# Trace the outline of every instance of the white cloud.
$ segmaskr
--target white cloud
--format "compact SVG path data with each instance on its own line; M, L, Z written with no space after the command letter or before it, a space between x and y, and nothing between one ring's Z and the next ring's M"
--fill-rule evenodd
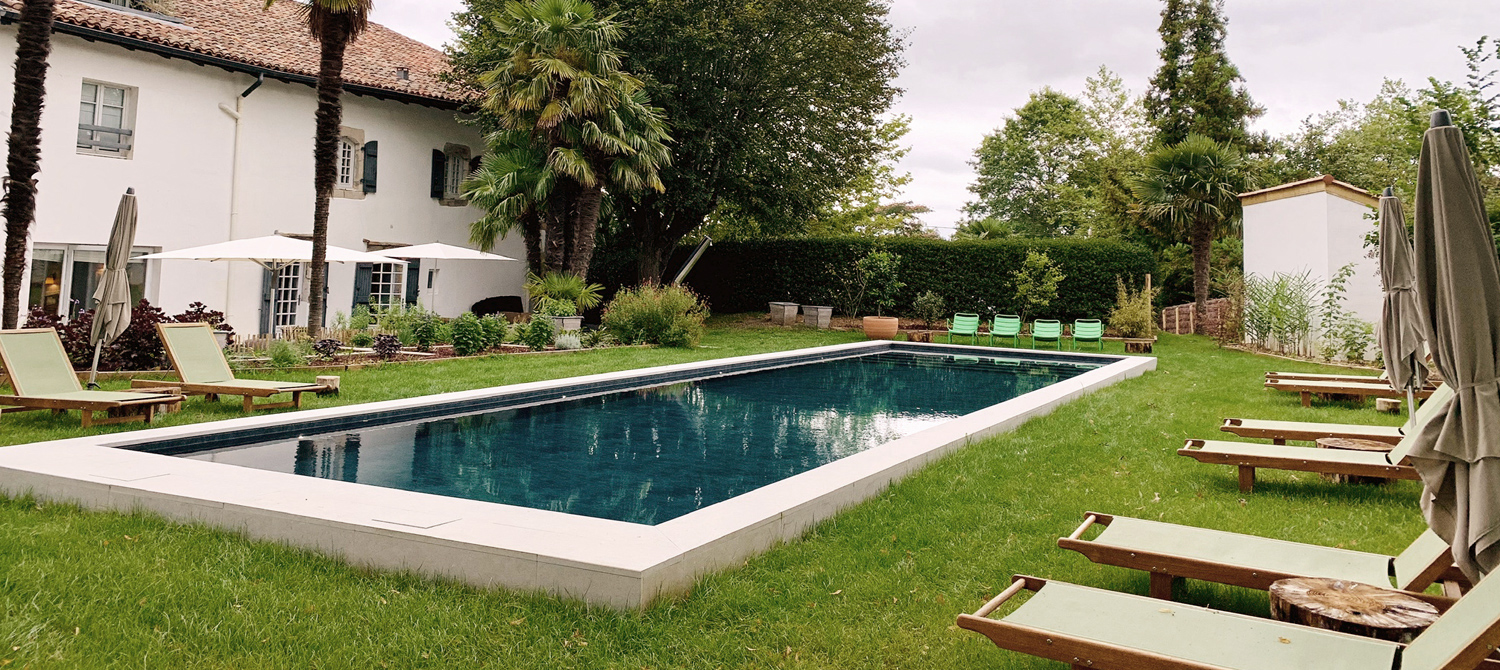
M914 117L907 141L913 148L902 164L914 177L904 197L933 208L927 223L949 231L958 219L973 175L967 162L985 134L997 127L1032 91L1048 86L1076 94L1101 63L1120 74L1130 88L1141 92L1157 66L1159 1L1153 0L892 0L891 21L909 31L908 66L896 83L907 90L892 111ZM1368 100L1375 95L1383 78L1402 79L1416 87L1430 76L1457 81L1467 74L1458 46L1469 46L1484 33L1500 38L1500 3L1490 0L1233 0L1227 3L1230 57L1243 73L1252 96L1268 110L1255 127L1278 134L1293 131L1306 116L1333 109L1339 99ZM448 17L463 6L461 0L379 0L374 20L436 47L451 38Z

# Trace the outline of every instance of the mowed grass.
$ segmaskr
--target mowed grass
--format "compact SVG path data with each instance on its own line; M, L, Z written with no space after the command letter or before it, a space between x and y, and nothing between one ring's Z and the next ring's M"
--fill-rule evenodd
M1158 346L1159 371L1093 394L1007 434L969 446L793 541L732 569L702 578L691 593L661 600L643 612L616 612L540 595L478 589L406 575L362 570L311 553L144 515L101 514L27 499L0 501L0 663L7 667L387 668L1030 668L1063 667L995 649L984 637L954 627L954 615L977 608L1017 572L1144 594L1146 576L1091 563L1054 545L1089 509L1379 552L1397 552L1422 529L1415 482L1381 486L1334 485L1312 474L1265 472L1255 494L1239 494L1232 468L1202 465L1174 454L1186 437L1217 437L1220 417L1233 416L1394 424L1402 419L1347 405L1302 408L1294 395L1263 390L1259 382L1266 369L1318 369L1312 366L1221 350L1204 338L1164 336ZM762 350L784 343L823 344L860 337L795 330L719 330L697 351L638 350L589 354L601 359L533 357L349 374L344 402L449 390L474 381L464 370L473 365L500 383ZM1191 583L1180 594L1188 601L1264 615L1265 596L1251 591ZM357 381L402 384L385 395L357 388Z

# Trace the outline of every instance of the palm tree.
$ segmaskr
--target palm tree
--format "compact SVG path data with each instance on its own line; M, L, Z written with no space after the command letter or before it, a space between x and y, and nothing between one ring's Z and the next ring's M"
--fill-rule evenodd
M1160 234L1179 239L1188 236L1192 251L1196 325L1198 332L1203 333L1209 291L1211 244L1216 237L1233 232L1239 224L1241 209L1238 195L1248 189L1247 165L1243 155L1231 146L1218 143L1202 135L1193 134L1179 144L1157 149L1146 156L1141 175L1134 179L1132 185L1142 220Z
M470 225L470 243L487 252L512 231L520 230L525 243L530 274L540 275L546 272L541 249L541 209L551 194L556 175L547 165L545 151L514 131L498 131L486 139L490 150L484 157L479 168L462 184L462 193L470 202L486 211L486 215Z
M621 26L612 16L598 16L591 4L580 0L512 0L494 19L500 51L507 58L480 79L487 93L484 106L505 129L528 135L546 154L546 168L558 177L544 203L535 202L547 240L543 255L545 267L585 277L593 253L599 212L607 186L622 191L665 188L656 173L671 160L665 144L669 140L660 109L650 106L639 80L620 69L622 54L612 46L622 37Z
M329 206L336 179L336 166L342 116L341 96L343 91L342 74L345 52L349 44L369 27L369 15L374 0L311 0L301 5L299 11L310 32L320 42L320 65L316 88L318 100L314 149L315 171L314 175L315 201L312 237L313 247L309 283L309 332L315 336L320 330L326 308L326 258ZM267 0L266 7L270 7L276 0Z
M954 239L959 240L991 240L1015 237L1017 233L1014 227L1007 222L994 218L986 218L963 223L955 230Z
M21 8L18 22L12 119L8 142L7 175L4 184L4 216L6 220L6 234L3 285L4 294L0 328L11 329L18 325L21 299L21 283L30 228L35 218L37 187L35 176L40 166L40 121L45 95L45 81L51 44L50 40L56 0L25 0Z

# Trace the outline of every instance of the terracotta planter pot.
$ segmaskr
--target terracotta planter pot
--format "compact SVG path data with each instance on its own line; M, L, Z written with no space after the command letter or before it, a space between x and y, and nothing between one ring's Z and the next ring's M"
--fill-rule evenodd
M865 316L863 320L863 329L869 339L889 340L893 339L899 328L899 320L895 317Z

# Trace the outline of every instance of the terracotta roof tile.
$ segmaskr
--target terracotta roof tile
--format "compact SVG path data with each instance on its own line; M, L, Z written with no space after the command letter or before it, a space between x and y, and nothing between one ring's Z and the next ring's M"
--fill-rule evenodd
M180 0L176 5L177 23L78 0L58 0L56 21L278 72L315 77L318 69L319 46L298 17L298 5L290 0L282 0L266 9L262 0ZM349 46L343 75L346 83L381 89L451 103L466 101L472 94L447 84L439 78L450 69L444 53L373 22L370 29ZM19 11L21 0L0 0L0 4L12 11ZM409 70L409 82L398 79L398 67Z

